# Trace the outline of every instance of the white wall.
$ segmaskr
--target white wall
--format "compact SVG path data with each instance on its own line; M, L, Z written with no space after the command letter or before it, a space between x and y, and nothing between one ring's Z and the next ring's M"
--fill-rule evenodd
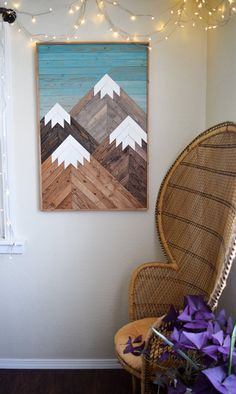
M11 261L6 257L0 257L0 309L1 313L0 336L0 358L113 358L113 336L116 330L127 321L127 292L130 273L140 262L164 260L156 233L154 213L156 196L162 179L168 168L178 154L205 126L206 70L206 36L204 32L186 28L177 33L170 39L153 48L150 54L150 154L149 177L150 207L147 212L101 212L47 213L39 211L39 170L38 137L36 125L35 50L30 47L27 39L13 28L11 37L13 68L14 122L13 136L14 180L14 194L17 234L28 240L25 255L14 257ZM92 25L88 23L80 35L81 40L111 40L106 28L99 27L92 31Z
M209 127L220 122L227 121L232 121L236 122L236 38L236 18L233 18L230 23L223 28L213 31L209 31L208 38L207 75L207 100L206 115L207 127ZM236 318L235 304L236 294L235 279L236 281L236 264L234 264L231 271L226 288L223 293L219 306L224 308Z

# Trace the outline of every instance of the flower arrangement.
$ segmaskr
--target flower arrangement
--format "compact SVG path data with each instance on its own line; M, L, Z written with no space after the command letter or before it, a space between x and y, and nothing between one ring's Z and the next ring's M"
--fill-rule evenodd
M196 394L236 394L236 351L235 347L236 333L236 323L234 327L232 318L227 318L224 309L215 315L202 296L187 296L184 300L184 307L183 311L179 312L172 306L169 312L163 319L163 327L168 327L167 330L152 328L155 334L161 342L160 347L161 351L157 356L157 363L160 368L158 368L154 382L157 386L157 393L159 393L161 388L166 388L168 394L185 394L189 393ZM147 350L141 336L132 340L130 337L124 352L130 352L135 355L145 354ZM175 362L167 367L162 368L162 365L173 355Z

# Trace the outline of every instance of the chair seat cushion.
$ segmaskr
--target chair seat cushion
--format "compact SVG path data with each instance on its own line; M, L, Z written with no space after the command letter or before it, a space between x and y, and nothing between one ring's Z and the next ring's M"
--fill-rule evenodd
M140 335L142 335L143 342L144 341L149 330L154 324L157 325L157 321L160 320L160 324L162 319L155 317L150 318L146 318L139 320L134 321L126 325L119 329L115 336L115 347L117 356L120 361L124 367L130 372L139 377L141 373L142 360L140 356L136 356L131 353L124 354L124 350L126 346L127 342L130 336L133 340Z

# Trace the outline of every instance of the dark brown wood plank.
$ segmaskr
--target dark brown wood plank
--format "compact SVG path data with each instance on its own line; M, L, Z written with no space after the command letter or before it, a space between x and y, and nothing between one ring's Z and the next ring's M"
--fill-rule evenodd
M129 374L122 370L0 370L0 392L3 394L112 394L131 394L131 378Z
M41 148L41 161L43 162L48 159L51 155L61 144L69 135L72 135L89 153L93 153L95 149L96 149L98 145L95 139L79 124L78 124L76 120L71 117L71 124L68 124L65 120L64 128L57 123L52 129L51 126L51 122L44 126L44 117L40 123Z

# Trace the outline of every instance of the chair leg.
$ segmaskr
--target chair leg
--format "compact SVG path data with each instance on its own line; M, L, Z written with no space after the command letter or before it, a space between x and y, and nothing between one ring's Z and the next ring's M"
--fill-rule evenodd
M139 379L132 375L132 394L138 394L139 392Z

